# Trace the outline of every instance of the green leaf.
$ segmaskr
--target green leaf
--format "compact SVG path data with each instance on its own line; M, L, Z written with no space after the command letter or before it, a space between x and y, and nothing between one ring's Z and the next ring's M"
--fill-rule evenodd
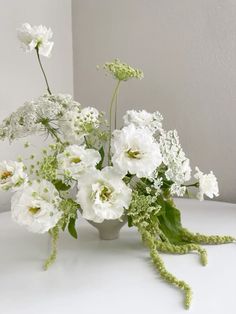
M68 191L66 190L70 189L70 187L71 186L67 185L60 180L55 180L53 183L57 190L64 191Z
M172 244L182 244L186 242L182 239L182 234L181 232L183 228L182 228L180 211L167 201L163 200L161 206L163 207L163 211L162 215L158 216L158 219L160 223L160 228L167 237Z
M103 146L99 149L99 151L101 158L100 162L98 163L96 168L100 170L102 169L102 167L104 159L105 154Z
M127 216L128 222L128 227L133 227L133 224L131 216Z
M75 226L75 224L76 220L74 218L70 218L70 220L68 226L68 230L71 236L75 238L76 240L78 237L77 232Z

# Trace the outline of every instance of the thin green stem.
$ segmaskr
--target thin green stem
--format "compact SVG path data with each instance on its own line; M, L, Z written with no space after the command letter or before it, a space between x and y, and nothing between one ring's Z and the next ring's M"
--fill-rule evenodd
M116 98L116 96L118 92L121 81L119 79L115 87L111 100L109 114L109 133L108 150L108 164L111 165L111 145L112 129L112 118L113 108L114 102Z
M118 100L118 93L116 93L115 102L115 119L114 117L115 122L114 129L117 129L117 114Z
M45 71L44 71L42 63L40 58L39 51L38 47L34 48L36 49L37 58L42 72L46 83L48 93L51 95L52 94L49 86Z

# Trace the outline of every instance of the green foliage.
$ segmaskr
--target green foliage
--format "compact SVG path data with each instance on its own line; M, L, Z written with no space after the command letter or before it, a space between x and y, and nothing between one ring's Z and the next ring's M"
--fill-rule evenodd
M63 215L58 224L63 231L65 230L66 226L68 226L68 230L72 237L76 238L77 240L77 232L75 227L75 223L77 219L77 211L79 207L79 206L74 200L69 198L70 199L64 199L61 201L59 209L63 212Z
M75 238L76 240L78 237L77 232L75 227L76 219L72 218L70 218L68 225L68 230L71 236Z
M99 149L99 151L101 158L101 159L97 166L97 169L101 170L102 168L103 163L105 155L104 149L103 146Z

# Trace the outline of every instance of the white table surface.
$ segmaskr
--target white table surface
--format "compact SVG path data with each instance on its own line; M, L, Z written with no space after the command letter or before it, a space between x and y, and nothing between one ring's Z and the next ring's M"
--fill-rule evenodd
M102 241L98 239L97 231L86 222L81 220L79 227L79 239L75 240L67 234L62 234L59 243L59 252L57 262L46 272L42 270L42 264L48 253L49 247L48 236L29 233L24 229L11 221L9 213L1 213L0 218L0 314L54 314L69 313L92 314L137 314L160 314L186 313L183 307L183 295L179 290L162 281L150 262L148 251L143 246L135 229L123 228L121 234L120 239L112 241ZM178 277L187 281L193 287L194 295L191 309L187 313L208 314L236 314L236 244L230 244L219 246L208 246L209 264L205 267L200 265L198 255L192 254L182 256L162 254L166 267ZM200 202L193 200L177 200L177 204L181 210L184 225L194 231L209 233L230 234L236 236L236 205L209 201Z

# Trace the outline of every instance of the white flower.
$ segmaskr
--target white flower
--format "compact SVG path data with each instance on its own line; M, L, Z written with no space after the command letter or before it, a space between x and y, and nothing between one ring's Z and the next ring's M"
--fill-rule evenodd
M189 181L191 177L191 170L189 160L186 156L180 144L178 135L176 130L172 131L172 130L167 132L163 132L160 138L160 147L161 153L163 157L163 162L167 167L167 171L166 169L165 175L167 179L176 183L180 185L187 181Z
M215 196L219 196L219 191L217 179L213 173L212 171L208 174L204 174L200 171L198 167L196 167L196 170L197 172L194 176L195 178L199 180L199 191L197 195L197 197L199 200L203 200L204 198L204 194L210 198L212 198Z
M99 118L99 114L98 110L92 107L86 107L81 110L79 107L75 107L70 110L66 111L64 115L61 118L59 122L60 129L64 137L64 139L70 143L82 144L84 141L84 137L93 131L93 130L98 128L100 124Z
M67 176L65 177L70 177L74 179L78 179L86 170L93 168L98 164L101 158L99 152L93 149L85 149L85 147L76 145L70 145L60 154L57 156L58 164L58 176L60 177Z
M115 130L113 133L112 146L112 150L113 154L112 159L113 165L122 171L126 173L135 174L138 178L145 177L150 177L157 167L161 164L162 160L158 143L154 139L151 132L147 129L143 129L137 128L132 124L128 125L130 126L125 127L121 130Z
M172 196L176 196L174 195L181 197L185 195L186 191L186 186L182 186L176 183L175 183L173 184L172 184L170 188L170 192Z
M80 178L78 182L78 189L77 200L81 207L83 212L82 214L85 219L91 220L95 222L101 222L105 220L109 220L118 219L123 215L124 209L128 209L131 199L131 189L123 182L121 174L116 171L113 167L107 167L100 171L98 170L91 170L87 172L82 176Z
M21 43L21 47L23 48L25 52L30 52L35 49L38 48L39 54L40 54L46 57L50 57L54 42L49 41L52 37L53 34L51 29L41 25L37 26L32 26L28 23L24 23L17 31L17 36Z
M123 118L125 126L128 126L129 124L133 124L138 128L148 128L153 134L157 131L161 132L162 130L162 122L163 118L161 114L157 111L153 113L150 113L144 110L138 110L140 111L132 110L128 110L124 116Z
M48 231L55 226L61 217L62 213L58 210L58 206L61 199L58 192L53 185L53 184L45 180L43 180L40 182L35 181L24 189L20 190L14 194L12 198L11 205L12 218L19 224L26 227L29 231L37 233L44 233Z
M11 189L16 190L20 188L28 182L28 178L26 173L24 171L24 165L22 162L10 161L3 161L1 162L0 163L0 189L4 190L8 190Z

